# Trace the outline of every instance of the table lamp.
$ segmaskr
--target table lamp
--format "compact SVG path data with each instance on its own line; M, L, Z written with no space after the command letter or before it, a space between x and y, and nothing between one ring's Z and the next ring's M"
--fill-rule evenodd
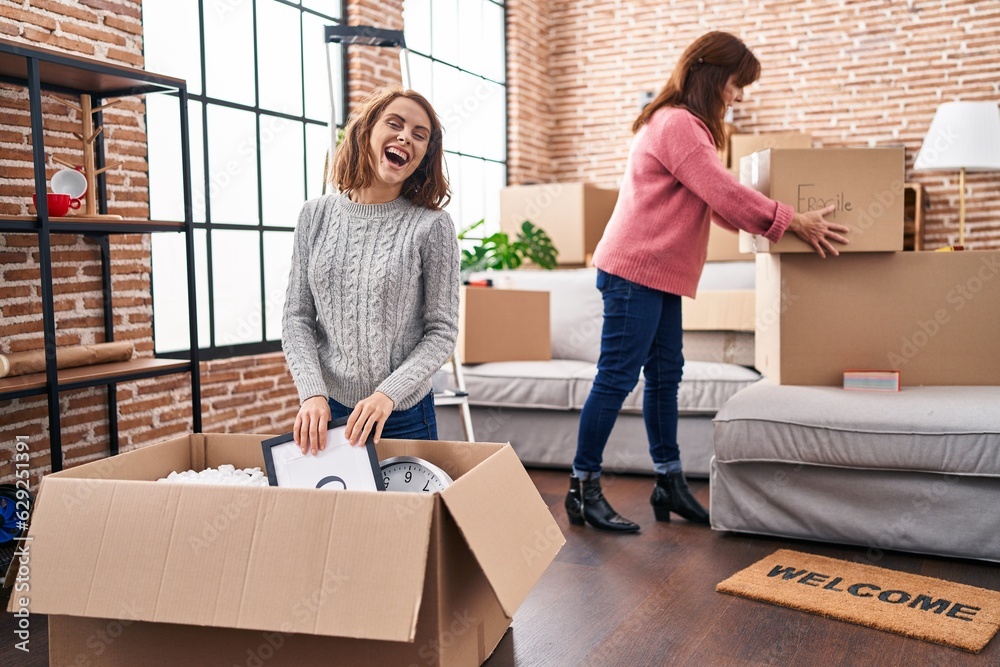
M965 202L965 171L989 171L1000 170L1000 109L996 102L959 102L942 103L937 109L914 164L914 170L960 170L959 245L964 245Z

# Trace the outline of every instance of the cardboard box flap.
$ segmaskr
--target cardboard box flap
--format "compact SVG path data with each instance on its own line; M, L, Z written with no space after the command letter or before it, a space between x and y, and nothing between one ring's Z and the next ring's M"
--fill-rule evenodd
M483 571L507 616L511 617L565 542L565 538L511 446L507 444L472 471L458 479L440 494Z
M434 497L408 494L188 485L151 482L46 478L42 485L43 503L37 507L31 528L32 572L31 612L132 620L412 642L422 599Z

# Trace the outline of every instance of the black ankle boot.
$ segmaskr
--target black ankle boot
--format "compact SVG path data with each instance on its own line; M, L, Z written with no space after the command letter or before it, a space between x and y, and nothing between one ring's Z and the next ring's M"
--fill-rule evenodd
M570 488L565 501L565 506L570 523L574 525L583 525L585 522L598 529L617 532L639 532L639 526L618 514L610 505L603 495L599 478L588 480L584 480L571 476L570 481Z
M656 520L661 521L669 521L671 511L692 522L706 524L710 522L709 512L704 508L692 494L681 471L664 475L656 475L656 484L650 501L653 506Z

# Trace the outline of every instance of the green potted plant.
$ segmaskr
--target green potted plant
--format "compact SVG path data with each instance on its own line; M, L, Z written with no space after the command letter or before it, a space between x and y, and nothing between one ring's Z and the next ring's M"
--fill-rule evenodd
M477 241L473 247L462 249L460 267L463 283L472 272L490 269L511 269L518 268L527 260L544 269L554 269L557 264L558 252L546 232L529 221L524 221L515 239L511 239L507 233L502 231L483 237L469 235L486 222L482 219L459 231L458 236L459 241Z

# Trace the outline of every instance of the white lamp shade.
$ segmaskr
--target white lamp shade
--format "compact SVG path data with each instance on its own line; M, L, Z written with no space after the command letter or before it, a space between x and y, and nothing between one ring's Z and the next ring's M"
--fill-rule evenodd
M1000 109L996 102L947 102L938 107L914 164L914 170L955 169L964 168L968 171L983 171L1000 170Z

